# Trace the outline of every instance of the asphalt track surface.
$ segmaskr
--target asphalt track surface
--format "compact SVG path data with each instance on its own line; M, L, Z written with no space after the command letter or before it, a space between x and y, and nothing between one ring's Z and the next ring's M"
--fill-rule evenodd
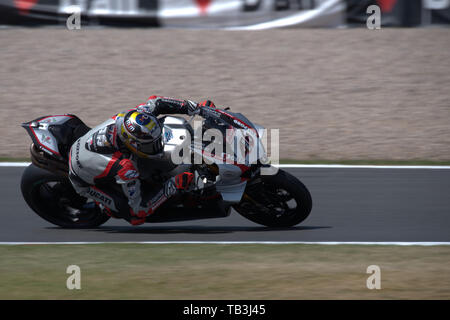
M410 169L347 169L325 168L289 168L285 169L302 180L310 190L313 198L313 209L311 215L300 225L287 229L270 229L248 221L235 212L226 218L167 223L150 224L134 227L120 220L111 219L100 228L83 230L66 230L51 225L32 212L27 206L20 193L20 180L24 167L0 167L0 218L0 242L87 242L146 241L338 241L355 241L444 242L450 241L450 170Z

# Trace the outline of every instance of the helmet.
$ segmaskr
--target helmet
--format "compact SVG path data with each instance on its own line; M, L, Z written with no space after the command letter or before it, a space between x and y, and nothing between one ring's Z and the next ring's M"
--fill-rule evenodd
M125 113L118 114L116 120L116 126L118 135L120 139L131 152L143 158L150 158L155 155L162 153L163 149L162 132L161 126L157 118L147 113L143 113L135 110L132 110Z

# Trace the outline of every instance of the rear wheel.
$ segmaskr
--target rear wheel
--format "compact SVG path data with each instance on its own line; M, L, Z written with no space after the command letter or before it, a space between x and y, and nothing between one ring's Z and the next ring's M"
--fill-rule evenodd
M45 220L55 225L65 228L92 228L100 226L108 220L109 216L104 213L98 208L94 202L89 201L85 198L78 195L67 178L57 175L31 164L24 172L22 176L21 187L22 194L25 200L32 210Z
M261 176L257 182L248 185L240 203L233 207L240 214L253 222L270 227L291 227L305 220L309 215L312 209L312 199L310 193L303 183L289 173L279 170L276 175L266 176Z

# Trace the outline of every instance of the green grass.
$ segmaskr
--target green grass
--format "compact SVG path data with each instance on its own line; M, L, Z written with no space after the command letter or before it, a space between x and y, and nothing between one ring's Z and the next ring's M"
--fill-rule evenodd
M310 245L254 245L172 244L156 245L134 244L104 244L100 245L40 245L0 246L0 299L450 299L450 246L425 247L371 246L344 245L338 246ZM367 267L374 264L381 268L381 290L370 290L366 288ZM81 269L81 290L67 290L66 285L68 265L78 265Z
M279 164L335 164L358 165L450 165L450 160L446 161L417 160L320 160L303 160L285 159L281 159ZM30 162L30 157L18 157L17 158L11 157L0 157L0 162Z

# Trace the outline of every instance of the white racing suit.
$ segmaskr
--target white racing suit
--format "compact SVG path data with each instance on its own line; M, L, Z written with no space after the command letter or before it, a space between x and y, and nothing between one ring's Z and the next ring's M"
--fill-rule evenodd
M144 223L147 216L151 214L171 196L176 193L176 188L182 188L174 178L166 181L162 188L151 195L150 201L143 201L140 177L135 156L124 147L117 135L116 121L127 112L117 115L94 128L80 138L72 145L69 156L69 178L76 191L82 196L93 199L111 215L125 219L134 225ZM191 114L198 105L191 102L166 98L151 96L147 102L134 108L141 112L151 113L156 116L162 113L172 113ZM117 185L121 187L122 193L118 194ZM123 200L126 195L126 201Z

